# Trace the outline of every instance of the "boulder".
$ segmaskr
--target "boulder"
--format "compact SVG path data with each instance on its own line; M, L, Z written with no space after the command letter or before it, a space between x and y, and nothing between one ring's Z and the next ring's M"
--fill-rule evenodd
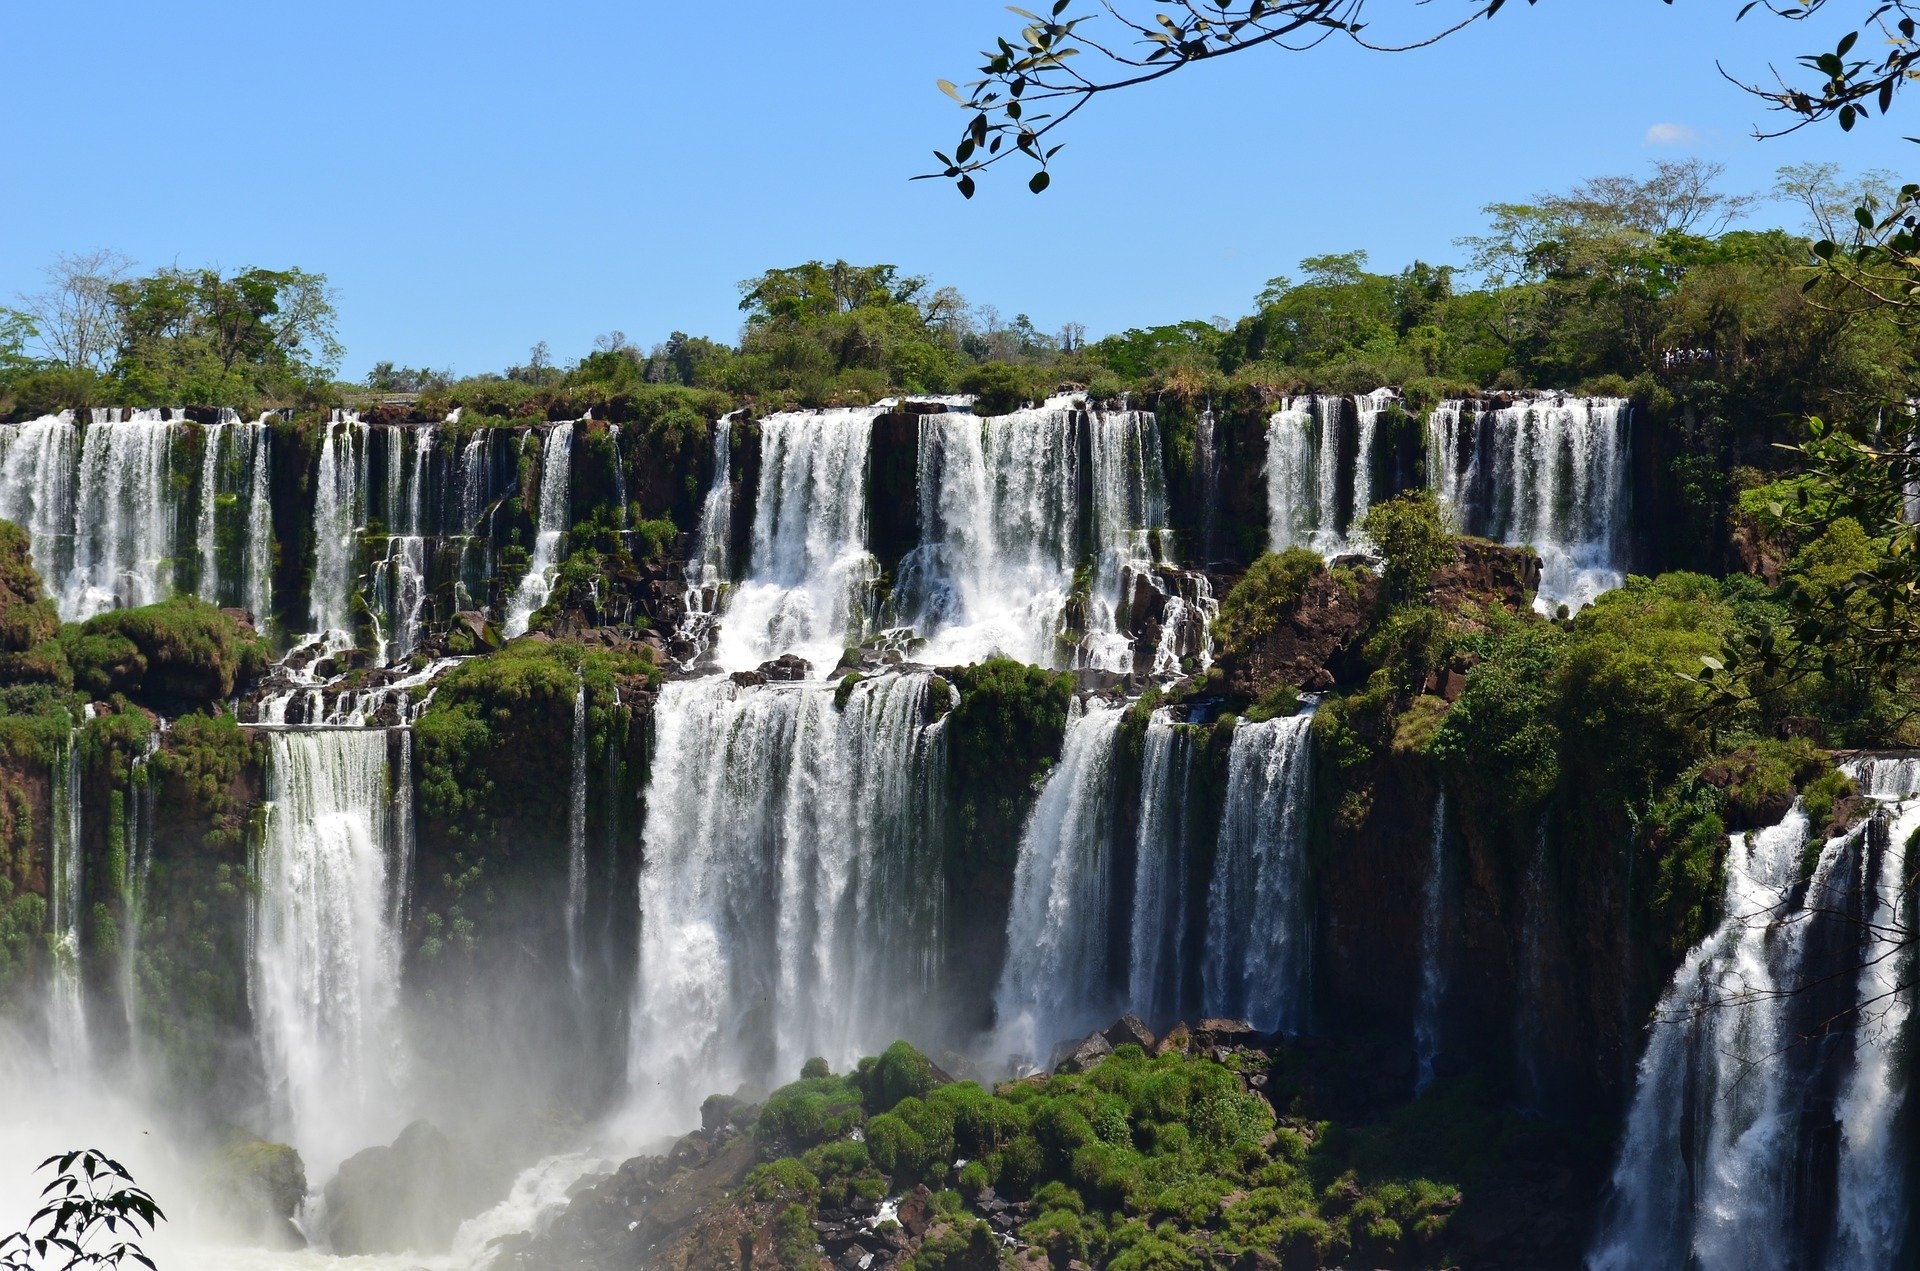
M1132 1014L1125 1014L1102 1034L1109 1044L1116 1049L1121 1045L1134 1044L1150 1054L1154 1051L1156 1037L1140 1018Z
M1261 1035L1248 1021L1218 1018L1202 1019L1193 1029L1193 1042L1202 1050L1239 1047L1257 1044Z
M812 669L810 662L796 654L790 653L760 665L757 672L768 682L797 682L806 680L811 675Z
M1051 1066L1054 1073L1082 1073L1096 1065L1112 1053L1113 1047L1102 1033L1094 1033L1076 1044L1063 1048L1064 1056L1057 1051L1055 1061Z
M305 1239L292 1221L307 1193L307 1181L303 1160L292 1146L255 1139L241 1139L222 1147L211 1164L211 1192L222 1215L244 1239L275 1249L296 1250L305 1247Z
M468 1155L431 1124L422 1120L408 1125L390 1146L367 1148L346 1160L324 1190L324 1232L327 1243L336 1255L446 1251L460 1222L483 1209L489 1200L470 1165Z
M1158 1055L1173 1053L1186 1053L1192 1041L1190 1029L1183 1021L1175 1024L1159 1041L1152 1052Z

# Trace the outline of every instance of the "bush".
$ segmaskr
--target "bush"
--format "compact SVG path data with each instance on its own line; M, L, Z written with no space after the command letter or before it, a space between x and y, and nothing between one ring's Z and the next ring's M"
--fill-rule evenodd
M1382 574L1389 601L1396 604L1414 600L1425 590L1435 571L1453 559L1452 537L1443 511L1431 491L1419 488L1369 508L1361 528L1381 552L1383 560Z
M1262 552L1223 600L1213 626L1213 635L1222 655L1243 651L1276 629L1286 610L1298 601L1313 577L1324 567L1321 557L1306 548L1292 547L1280 553Z

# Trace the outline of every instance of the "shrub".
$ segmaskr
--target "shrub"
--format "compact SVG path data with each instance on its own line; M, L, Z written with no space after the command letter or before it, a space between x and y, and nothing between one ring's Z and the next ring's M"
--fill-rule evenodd
M1453 544L1444 513L1431 491L1419 488L1371 507L1363 521L1363 531L1383 554L1382 574L1388 599L1395 604L1412 600L1425 590L1435 571L1453 559Z
M1262 553L1224 598L1212 628L1215 640L1223 654L1243 651L1274 630L1287 609L1297 603L1310 581L1324 567L1320 556L1305 548L1291 547L1280 553Z

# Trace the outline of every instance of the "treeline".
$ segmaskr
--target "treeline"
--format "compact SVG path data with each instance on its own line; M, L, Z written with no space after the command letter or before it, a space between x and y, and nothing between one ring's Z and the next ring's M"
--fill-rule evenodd
M1556 388L1665 397L1699 426L1777 429L1811 414L1851 417L1912 395L1915 350L1886 313L1812 269L1817 238L1847 239L1853 205L1887 184L1872 177L1846 182L1830 164L1783 169L1776 195L1804 208L1803 230L1730 228L1755 200L1720 190L1717 164L1659 163L1648 176L1600 178L1526 202L1490 204L1486 232L1461 242L1466 268L1417 261L1395 272L1376 272L1364 251L1310 257L1260 290L1250 315L1126 330L1089 343L1077 323L1050 334L892 266L813 262L769 271L741 284L743 322L735 343L679 332L645 350L616 330L566 366L541 342L522 365L467 377L382 360L360 385L335 382L334 306L323 276L298 270L164 270L138 277L112 252L58 260L45 290L0 313L0 409L10 418L81 405L339 405L376 395L423 394L422 408L461 406L512 418L691 388L766 407L864 402L893 392L972 393L1001 408L1072 383L1100 396L1172 388L1192 394L1252 389L1268 393L1402 386L1416 401L1475 389Z

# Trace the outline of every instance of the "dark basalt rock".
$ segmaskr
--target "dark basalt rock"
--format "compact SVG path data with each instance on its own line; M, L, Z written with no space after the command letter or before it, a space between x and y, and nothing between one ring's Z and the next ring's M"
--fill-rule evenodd
M303 1248L307 1242L293 1220L307 1192L305 1165L296 1150L288 1145L255 1140L244 1140L228 1144L216 1157L212 1171L213 1196L219 1212L241 1235L275 1249L292 1250Z
M1078 1043L1067 1047L1056 1053L1051 1069L1054 1073L1080 1073L1088 1070L1112 1053L1114 1047L1102 1033L1094 1033Z
M811 663L796 654L789 653L761 665L757 670L764 682L797 682L807 680L812 672Z
M1127 1044L1134 1044L1151 1054L1154 1050L1156 1037L1140 1018L1131 1013L1123 1016L1103 1034L1106 1041L1114 1048Z

